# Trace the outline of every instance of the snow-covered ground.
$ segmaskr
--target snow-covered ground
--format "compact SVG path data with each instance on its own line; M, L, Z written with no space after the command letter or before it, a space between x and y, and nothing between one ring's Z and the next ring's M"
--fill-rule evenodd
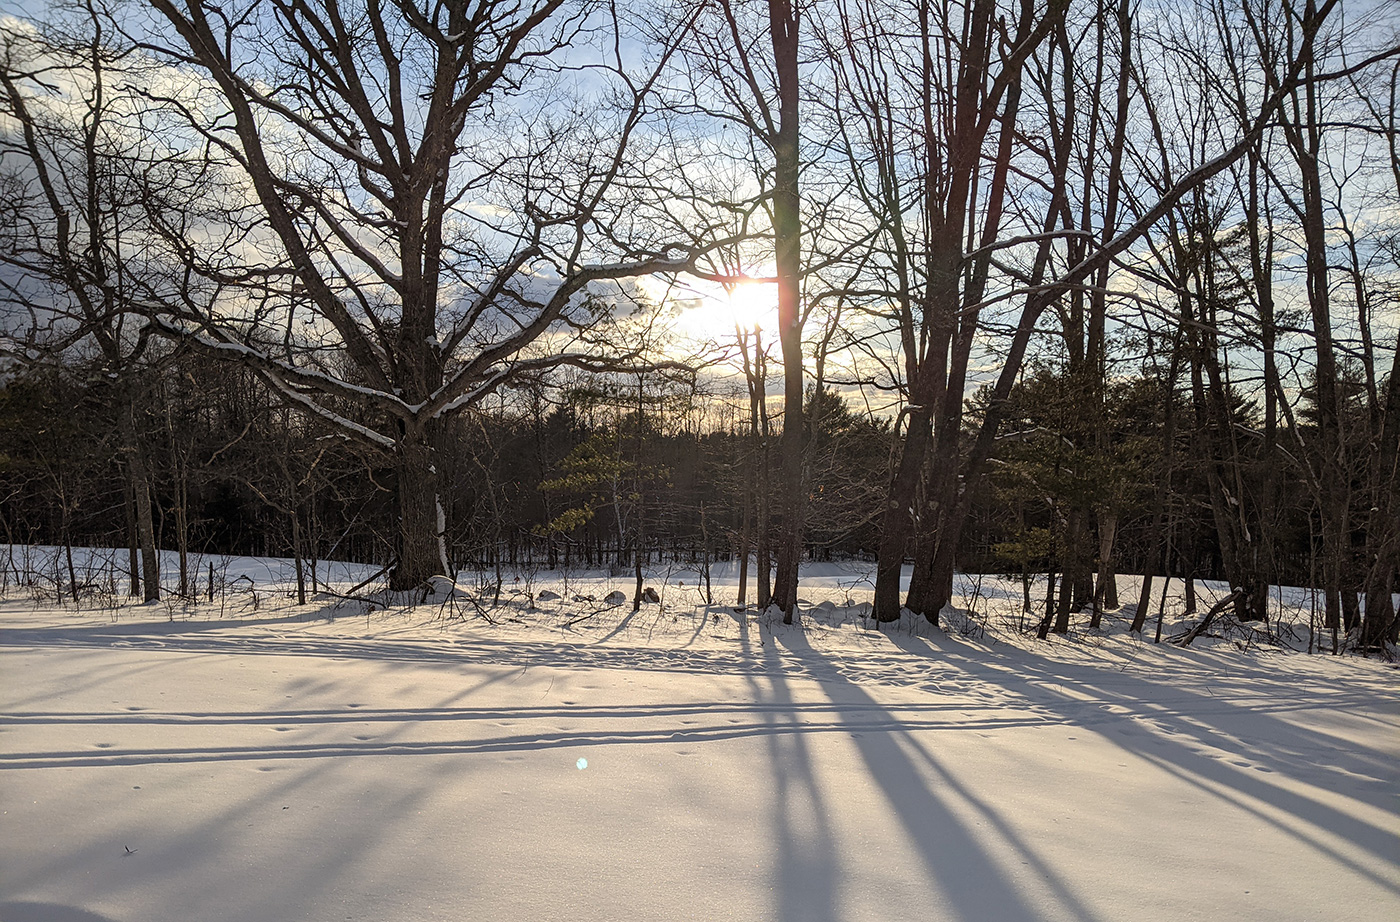
M1018 583L960 577L961 609L936 630L909 619L881 633L866 626L870 574L855 564L804 570L800 626L704 601L695 571L652 573L662 605L606 607L602 599L631 582L598 574L527 572L507 577L500 599L465 576L454 593L412 606L377 595L375 605L324 594L302 607L288 593L292 567L283 561L217 560L216 600L135 605L101 590L103 558L78 555L95 592L59 607L52 583L9 588L0 601L0 922L180 920L873 920L1395 920L1400 908L1400 670L1375 660L1283 652L1275 638L1306 646L1311 598L1285 589L1279 623L1178 648L1130 638L1120 611L1100 630L1039 642L1021 632ZM733 603L734 571L726 564L711 574L715 602ZM342 567L321 571L342 594L373 570ZM1176 598L1167 603L1165 634L1190 624ZM1203 607L1221 587L1203 586Z

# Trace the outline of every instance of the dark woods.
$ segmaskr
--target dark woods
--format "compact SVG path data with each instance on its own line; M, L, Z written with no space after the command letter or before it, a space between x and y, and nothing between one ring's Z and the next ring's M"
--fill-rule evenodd
M645 564L733 559L745 539L757 542L756 507L777 484L776 470L764 489L759 455L776 451L777 435L754 443L739 404L698 393L692 383L643 378L606 385L595 378L571 387L536 385L508 393L499 405L453 419L437 450L453 572L503 567L631 569L639 547ZM387 563L395 556L395 475L388 454L368 450L290 410L245 370L194 355L166 361L140 399L138 440L148 478L156 546L195 552ZM125 548L138 540L130 471L120 455L112 388L50 369L22 374L0 394L6 541ZM888 421L856 414L829 390L822 400L822 425L809 453L812 517L805 554L809 559L872 556L892 437Z
M689 381L642 378L532 385L505 394L498 404L452 420L438 451L453 572L572 568L630 573L639 553L644 566L731 561L775 537L776 514L761 535L758 507L778 496L777 471L762 458L779 450L779 435L751 437L746 406L734 395L704 394ZM1082 447L1083 401L1061 366L1036 365L1011 392L994 462L972 490L969 517L954 558L960 571L1058 576L1061 611L1111 611L1139 600L1118 595L1116 572L1221 580L1233 572L1210 503L1220 461L1207 452L1209 423L1195 422L1205 410L1188 387L1147 378L1112 383L1105 398L1110 449L1101 454ZM389 563L395 554L395 487L392 461L287 408L250 371L188 354L165 359L139 394L136 432L156 545L189 555L228 554ZM0 392L0 429L6 449L0 462L1 516L7 543L139 548L137 503L127 456L122 455L119 396L109 382L70 367L26 370ZM806 404L819 429L806 435L808 519L803 560L874 559L897 437L888 418L872 417L829 390ZM1228 414L1243 438L1231 463L1231 493L1262 512L1271 552L1255 565L1261 579L1286 585L1315 585L1324 554L1316 506L1305 490L1276 488L1291 472L1270 468L1259 406L1230 393ZM1358 539L1348 549L1342 629L1353 628L1367 568L1366 545ZM961 452L970 450L990 393L985 388L970 399ZM1310 400L1304 403L1299 440L1307 451L1323 451ZM1349 515L1363 520L1375 500L1358 477ZM1351 381L1350 415L1358 427L1365 419L1364 388ZM190 568L168 591L197 595L203 577ZM122 584L136 594L142 584L121 553ZM751 561L747 601L754 602L762 577ZM1089 521L1087 540L1067 530L1076 515ZM1115 515L1111 523L1095 514L1107 502Z

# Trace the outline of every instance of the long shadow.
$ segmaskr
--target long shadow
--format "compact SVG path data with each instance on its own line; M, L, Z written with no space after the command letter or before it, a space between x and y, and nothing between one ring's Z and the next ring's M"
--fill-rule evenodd
M15 901L0 903L0 918L7 922L113 922L107 917L75 907L44 902Z
M936 652L968 673L1000 684L1052 713L1099 732L1103 738L1233 806L1243 810L1399 896L1400 884L1338 851L1321 838L1282 821L1273 810L1344 838L1390 867L1400 853L1400 835L1306 795L1266 781L1269 773L1309 783L1304 776L1337 768L1374 781L1373 797L1357 791L1381 815L1397 818L1393 794L1399 771L1377 756L1339 750L1335 740L1281 721L1265 710L1240 707L1221 697L1173 686L1172 691L1183 698L1167 712L1168 726L1148 735L1133 732L1164 718L1151 705L1164 687L1133 675L1114 673L1112 689L1103 683L1103 671L1046 660L1022 663L1020 672L992 671L984 661L939 648ZM1260 763L1265 772L1204 755L1194 746L1225 750ZM907 634L892 636L896 644L914 653L930 654L929 646ZM1221 725L1227 719L1255 725L1248 744ZM1056 701L1054 686L1073 688L1079 699L1062 692ZM1114 723L1129 732L1102 733ZM1119 713L1104 713L1104 704L1122 708ZM1318 752L1333 764L1319 765ZM1095 710L1100 716L1086 719Z
M1018 651L972 656L959 651L953 642L937 648L907 634L892 631L885 636L901 649L895 657L873 651L845 655L821 653L823 670L855 684L900 684L935 693L967 690L970 683L983 695L994 690L1060 720L1067 714L1089 723L1122 718L1101 709L1112 703L1156 720L1194 719L1246 714L1253 720L1267 713L1323 707L1344 708L1373 707L1388 700L1400 711L1400 695L1388 688L1341 693L1304 693L1261 668L1248 672L1236 658L1226 665L1239 674L1215 680L1216 688L1254 699L1246 710L1208 686L1201 691L1188 690L1182 681L1147 681L1131 671L1062 663ZM218 629L218 623L141 624L5 631L0 634L0 645L109 648L115 644L128 648L166 651L301 656L430 664L439 663L564 668L623 668L663 672L763 675L779 666L790 677L815 676L811 661L798 656L780 656L775 664L773 650L663 650L584 644L481 640L412 642L380 640L347 641L319 638L208 636L197 632ZM1275 720L1270 723L1274 738L1293 739L1301 751L1327 749L1344 762L1336 768L1370 776L1393 769L1383 759L1336 749L1335 741ZM1167 679L1188 677L1186 671L1154 666ZM1093 696L1075 700L1062 689L1093 690ZM1199 680L1202 672L1199 663L1191 663L1190 679Z
M63 689L66 694L80 694L109 682L134 679L142 674L155 672L160 669L160 663L149 660L135 663L124 660L117 661L109 657L98 663L81 662L76 665L75 674L64 685ZM14 699L12 706L17 709L38 702L49 703L52 699L50 691L42 687L27 687L25 696ZM19 692L21 686L16 682L4 688L9 693Z
M514 640L500 641L478 637L421 641L395 641L383 639L341 640L312 636L302 638L199 634L184 637L175 629L145 639L136 634L115 639L105 635L91 636L81 628L44 629L14 630L0 636L0 651L7 647L50 647L74 649L109 649L114 647L155 652L285 656L425 665L539 667L566 669L621 669L672 674L762 676L777 668L771 661L774 655L781 661L781 669L788 678L811 677L810 664L775 650L766 660L762 646L757 650L662 649L564 641L540 642Z
M970 656L951 643L937 649L907 634L892 631L885 636L903 650L895 657L872 652L820 655L823 674L834 674L855 685L904 685L937 694L972 689L985 696L992 690L1053 720L1073 719L1092 724L1124 719L1103 709L1112 704L1142 719L1206 723L1240 715L1259 722L1269 713L1318 708L1362 708L1392 701L1400 713L1400 695L1386 687L1341 694L1308 694L1260 669L1220 680L1231 694L1247 694L1254 700L1244 709L1208 686L1202 691L1187 690L1182 681L1147 681L1133 672L1062 663L1028 654ZM178 623L9 630L0 634L0 647L52 646L103 649L112 647L177 652L230 653L435 664L568 668L621 668L672 673L764 675L779 667L790 677L816 677L810 657L781 656L761 639L761 650L665 650L584 644L489 640L409 642L380 640L344 641L330 639L199 635L200 631L217 630L219 623ZM1305 753L1326 750L1334 768L1369 777L1390 777L1395 768L1377 755L1338 749L1334 739L1272 719L1267 737L1254 748L1285 766L1316 768L1315 761ZM1066 687L1080 691L1079 701L1062 691ZM1200 679L1200 665L1193 663L1192 678ZM1169 680L1171 668L1154 666ZM1290 746L1271 746L1269 741L1282 739ZM1233 658L1228 666L1239 671L1242 665ZM253 621L251 625L281 622Z
M931 642L905 633L890 633L888 638L910 656L921 658L933 666L951 667L983 684L998 686L1019 702L1053 719L1071 719L1089 726L1135 720L1153 723L1170 735L1189 735L1197 742L1219 748L1222 741L1231 740L1250 755L1270 761L1274 770L1318 771L1317 752L1327 753L1327 767L1371 778L1396 777L1396 767L1378 753L1340 749L1335 738L1277 719L1276 714L1309 710L1373 708L1389 703L1400 725L1400 692L1387 688L1341 694L1300 692L1297 687L1261 669L1244 672L1238 660L1220 664L1222 669L1235 669L1239 675L1221 675L1212 682L1204 681L1201 667L1147 679L1137 672L1061 662L1024 654L1008 665L997 661L1003 658L973 656L958 650L956 644ZM1249 728L1248 744L1223 726L1234 720ZM1199 690L1187 687L1187 678L1203 683Z
M507 719L517 720L582 718L615 719L669 717L724 714L792 714L840 712L907 713L919 716L937 712L1000 711L999 707L959 704L895 704L879 706L806 704L757 701L753 704L711 703L652 705L569 705L466 708L417 708L405 709L351 708L249 712L171 712L136 708L126 712L86 712L22 711L0 715L0 725L109 724L164 725L262 725L324 723L413 722ZM949 720L949 725L964 723Z
M607 634L600 638L595 642L600 643L605 642L627 630L630 626L632 621L638 616L639 610L635 611L629 610L625 615Z
M1002 883L1003 873L977 838L929 785L908 753L910 749L928 757L910 734L920 729L914 721L891 719L886 726L860 725L856 743L872 780L879 786L897 820L916 847L927 873L948 901L950 910L968 922L1039 922L1045 913L1028 903L1014 887ZM1062 905L1078 919L1092 920L1097 917L1069 891L1045 862L1003 825L1004 837L1035 867ZM845 696L869 707L881 708L862 688L835 670L823 670L827 680L840 686ZM797 657L821 660L799 629L782 633L782 640Z
M112 641L133 637L157 639L169 636L198 635L202 633L250 627L267 627L327 620L310 611L296 614L265 618L247 618L237 617L209 620L143 620L35 628L0 628L0 646L102 646L105 639L110 646Z
M1044 725L1038 718L1022 720L1011 718L953 723L888 716L882 719L878 709L870 718L857 720L836 708L837 714L830 719L797 721L797 714L777 711L773 720L711 726L665 725L651 728L602 730L587 732L569 730L521 735L393 743L376 742L192 747L124 748L94 752L90 749L0 753L0 771L70 767L88 767L265 760L346 758L359 756L430 755L515 751L642 743L694 743L766 736L781 737L803 737L831 733L846 734L852 730L887 731L904 729L933 731L992 730ZM410 711L403 720L411 723ZM629 719L641 719L642 715L634 714Z
M795 703L772 636L760 620L759 629L763 663L768 667L766 687L753 676L747 677L755 702L784 715L779 724L781 731L767 733L766 739L773 768L774 825L778 850L777 882L779 918L791 922L836 922L838 890L841 868L840 859L821 791L813 775L811 757L802 735L814 725L800 721L803 708ZM843 731L845 721L828 722L826 732ZM812 829L814 836L802 836L804 829ZM807 821L801 828L798 824L804 815Z
M941 682L974 680L978 690L994 690L1032 714L1022 725L1072 722L1096 729L1124 749L1256 816L1397 894L1400 887L1331 848L1322 838L1278 819L1278 812L1339 835L1380 861L1378 868L1393 868L1400 842L1391 830L1269 781L1264 771L1244 770L1201 753L1202 748L1237 752L1284 776L1323 789L1306 777L1332 768L1369 780L1355 796L1374 803L1380 817L1394 818L1395 767L1375 751L1341 748L1334 737L1280 720L1275 713L1312 708L1400 707L1396 693L1375 679L1364 692L1310 695L1258 668L1231 657L1232 674L1201 690L1184 686L1183 677L1202 677L1205 654L1182 654L1182 666L1152 664L1163 677L1155 681L1134 671L1065 663L1027 653L966 655L953 641L930 644L909 634L886 634L901 649L895 657L876 653L831 656L813 651L800 631L781 631L787 650L761 635L761 652L682 651L477 640L463 646L371 640L357 642L208 636L206 632L244 624L255 626L302 620L291 618L248 621L152 623L12 630L0 634L0 646L55 646L99 649L148 638L157 650L351 658L401 662L640 669L665 672L738 674L756 684L806 676L822 680L843 703L861 705L825 724L797 725L781 721L761 721L711 732L689 728L633 731L629 734L568 734L475 741L394 744L390 746L288 747L272 750L158 750L34 753L9 760L5 768L121 764L242 758L295 758L478 751L595 744L766 735L792 740L806 733L848 731L853 724L883 731L861 742L871 773L888 797L915 811L928 810L967 849L972 838L929 793L915 766L929 763L928 754L910 743L910 730L968 729L1005 723L912 721L874 703L861 685L907 682L912 667L926 672L914 687L937 693ZM1034 917L1016 900L984 906L990 895L964 893L954 879L944 883L961 913L1011 919ZM923 828L909 830L932 872L950 854L948 844ZM806 750L774 750L774 762L791 776ZM1149 747L1140 736L1106 732L1118 728L1152 728ZM769 704L782 706L790 697L775 689ZM599 717L646 715L598 710ZM11 719L50 720L40 712ZM299 720L271 713L267 721ZM889 720L869 720L884 709Z
M1320 770L1338 770L1380 781L1400 779L1396 766L1377 752L1339 748L1338 739L1278 718L1276 714L1297 711L1368 707L1373 709L1384 702L1374 695L1360 694L1340 696L1302 695L1276 678L1248 675L1236 681L1240 688L1217 691L1221 686L1205 687L1198 691L1175 684L1169 688L1137 675L1043 661L1026 664L1016 673L1000 675L1003 686L1023 696L1033 693L1032 679L1039 677L1042 683L1039 695L1045 708L1056 714L1085 713L1085 723L1120 722L1126 719L1146 720L1167 730L1167 738L1186 736L1196 743L1222 749L1232 746L1236 753L1264 761L1274 771L1314 772ZM1071 702L1066 695L1045 694L1047 685L1059 685L1089 696L1089 701ZM985 665L964 656L958 666L973 676L986 676ZM1390 691L1387 696L1400 726L1400 695ZM1165 692L1175 697L1169 704L1158 705ZM1319 764L1317 754L1325 753L1326 763Z
M287 851L280 859L269 859L268 866L296 880L282 887L272 882L225 895L235 897L241 918L270 919L301 917L332 898L339 870L356 867L355 882L364 887L365 861L407 830L400 828L420 821L419 803L433 792L436 782L415 772L402 774L400 783L377 789L375 798L356 799L355 835L338 835L326 842L311 863L304 853ZM232 800L198 825L183 827L179 815L151 814L143 830L154 839L141 843L143 856L153 859L166 877L197 876L230 860L236 864L247 860L246 855L229 855L234 831L253 826L253 818L265 823L277 804L296 803L301 791L312 790L313 797L323 795L336 772L348 766L334 761L307 762L300 771L287 772L269 786L257 786L242 800ZM62 881L75 867L100 868L107 864L111 842L103 838L80 843L76 850L56 855L47 865L40 863L25 876L7 875L6 887L18 894L38 882ZM0 920L8 922L109 922L106 918L56 904L26 903L0 904ZM122 890L139 890L146 884L135 866L132 873L113 878L107 898L121 900ZM386 889L395 885L388 872L381 872ZM216 872L215 885L225 884L226 874ZM277 839L263 840L260 844L278 846ZM368 868L380 868L378 856ZM4 910L16 906L14 916Z

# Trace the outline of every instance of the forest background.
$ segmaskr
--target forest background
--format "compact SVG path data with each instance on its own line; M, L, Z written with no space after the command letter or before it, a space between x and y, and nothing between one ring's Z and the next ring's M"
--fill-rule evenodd
M1319 588L1328 627L1371 647L1395 642L1400 555L1400 151L1400 16L1394 3L864 0L614 4L591 2L88 2L21 10L0 22L0 518L9 547L39 543L127 548L123 588L147 598L196 592L195 553L290 555L312 584L319 559L371 561L398 591L464 571L608 567L637 576L658 560L741 560L738 604L776 605L793 618L802 561L854 556L875 562L874 615L889 622L905 607L937 623L957 570L1022 574L1047 574L1041 632L1133 602L1140 631L1156 576L1225 579L1237 618L1264 618L1272 583ZM179 551L179 584L160 585L156 548ZM1115 572L1146 574L1139 600L1117 599Z

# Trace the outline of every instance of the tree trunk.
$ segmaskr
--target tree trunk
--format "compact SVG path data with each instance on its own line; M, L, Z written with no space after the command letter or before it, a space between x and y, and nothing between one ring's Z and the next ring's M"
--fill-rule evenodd
M302 549L301 531L299 519L294 503L290 514L292 530L292 547L296 577L298 604L304 606L307 602L305 571Z
M955 563L960 501L957 475L959 464L958 437L961 429L963 380L968 355L964 347L971 346L959 337L955 342L955 351L948 385L957 391L945 390L941 395L938 421L933 434L922 525L925 536L918 546L906 604L911 611L924 616L929 623L938 626L941 611L951 600Z
M1341 607L1343 614L1343 628L1345 632L1349 633L1358 627L1361 621L1360 606L1357 592L1349 587L1345 587L1340 590Z
M1372 506L1367 532L1369 567L1365 581L1366 602L1361 642L1364 647L1378 648L1389 637L1392 643L1397 623L1392 594L1400 572L1400 496L1396 486L1400 481L1400 337L1393 356L1377 447L1373 455L1371 481Z
M1046 640L1055 615L1056 599L1056 572L1052 561L1047 570L1047 590L1045 602L1045 612L1037 628L1037 639Z
M634 592L632 612L640 611L644 586L643 555L641 544L641 536L639 532L638 539L638 546L634 555Z
M1282 127L1296 166L1302 201L1301 221L1304 239L1307 295L1316 346L1314 380L1318 435L1317 477L1320 487L1318 499L1323 545L1323 586L1325 590L1327 627L1333 632L1334 648L1341 619L1341 597L1344 571L1350 551L1348 445L1343 426L1337 362L1330 312L1329 259L1325 193L1321 176L1321 133L1318 91L1312 80L1316 62L1309 56L1304 70L1309 79L1293 96L1290 107L1284 105ZM1316 7L1309 1L1304 17L1305 25L1316 18Z
M957 510L950 512L946 506L940 505L928 509L928 518L933 521L929 527L932 533L920 547L914 565L906 605L912 612L923 615L930 624L938 626L941 610L951 602L956 565L956 538L953 534L959 530L955 521Z
M138 543L141 551L144 591L143 598L145 602L159 601L160 595L159 557L156 546L149 473L144 454L137 434L135 400L129 395L124 402L119 423L122 452L135 506Z
M1079 508L1071 507L1066 515L1063 545L1063 571L1056 620L1053 629L1055 633L1068 633L1071 612L1080 610L1084 604L1092 600L1092 571L1088 551L1088 531L1087 514Z
M1073 599L1072 584L1067 574L1062 576L1060 590L1055 609L1055 616L1051 630L1057 634L1067 634L1069 630L1071 610L1073 606Z
M711 577L711 560L710 545L705 507L703 502L700 506L700 513L702 540L702 572L705 588L705 601L707 608L713 604Z
M72 544L67 521L68 515L65 509L65 522L63 530L63 543L66 559L66 563L69 576L70 594L75 605L79 604L79 583L76 572L72 550Z
M1130 633L1140 634L1145 626L1146 610L1150 602L1155 574L1155 566L1150 566L1143 576L1138 601L1130 627ZM1155 556L1150 558L1150 562L1155 565Z
M897 621L900 614L901 573L913 524L913 509L921 470L931 434L927 411L921 407L910 410L905 438L891 483L881 526L874 597L874 616L879 623Z
M768 532L766 528L760 530L756 553L756 601L759 611L766 610L772 602L771 577L771 554L768 537Z
M742 610L746 605L746 601L752 522L752 485L749 483L744 486L741 525L738 551L739 555L738 588L736 606Z
M1163 526L1163 510L1160 504L1153 518L1153 523L1149 532L1149 547L1158 549L1154 551L1149 551L1138 602L1129 631L1140 634L1144 629L1152 595L1153 581L1158 575L1162 575L1165 591L1170 582L1170 576L1166 565L1169 559Z
M1148 536L1149 548L1148 562L1139 599L1130 630L1140 634L1144 629L1150 603L1153 577L1160 574L1164 581L1164 597L1170 582L1170 535L1167 526L1167 516L1175 465L1175 444L1176 410L1175 389L1181 354L1179 335L1174 343L1167 379L1162 389L1163 422L1162 435L1162 462L1151 529Z
M769 466L769 427L766 399L766 355L763 347L761 329L752 330L753 344L752 362L749 350L749 332L736 326L736 338L740 349L749 400L749 424L748 481L745 486L745 501L738 605L744 607L748 569L748 553L751 541L755 549L756 583L756 602L759 610L767 609L771 598L769 579L769 512L771 505Z
M128 470L124 486L127 528L129 595L133 598L140 597L141 588L140 547L139 543L135 495L133 487L134 479Z
M188 492L187 477L182 464L177 469L176 500L175 511L179 577L179 592L182 597L189 598L194 594L189 569L188 541L189 537L188 520Z
M1164 577L1162 591L1159 600L1158 610L1156 616L1156 626L1154 642L1158 644L1162 641L1164 613L1167 596L1170 588L1170 575Z
M398 560L391 573L390 589L400 591L417 588L434 576L447 574L444 517L438 490L438 472L434 462L435 453L430 432L418 427L406 428L396 447L397 489L399 510Z
M760 482L756 495L758 503L756 552L757 583L756 588L757 605L760 610L766 610L772 602L771 566L772 562L771 549L772 532L771 521L772 500L769 485L771 481L770 471L769 434L766 406L760 393L760 444L759 448ZM766 381L766 376L760 376L760 382Z
M778 542L778 564L773 599L784 611L784 623L793 623L805 510L804 457L805 451L801 297L801 225L799 123L798 12L790 0L768 0L769 22L777 82L779 121L773 144L775 163L772 209L778 294L778 325L784 368L784 421L781 441L782 473L782 526Z
M1099 511L1100 565L1096 591L1096 596L1100 604L1096 605L1094 625L1097 629L1100 610L1116 610L1120 607L1116 583L1116 568L1114 558L1118 517L1117 512L1106 508Z
M1280 514L1282 458L1278 448L1279 399L1282 389L1277 363L1277 327L1273 295L1274 238L1267 208L1267 186L1261 182L1263 154L1255 147L1250 152L1248 164L1247 203L1244 224L1248 231L1251 268L1258 310L1262 350L1265 405L1263 451L1259 463L1260 479L1258 513L1260 535L1253 551L1259 558L1257 567L1265 596L1258 611L1266 613L1268 584L1277 577L1275 546Z
M1080 510L1078 514L1077 531L1075 538L1075 571L1073 577L1072 607L1077 613L1092 604L1095 597L1092 539L1090 524L1090 513L1086 510Z

